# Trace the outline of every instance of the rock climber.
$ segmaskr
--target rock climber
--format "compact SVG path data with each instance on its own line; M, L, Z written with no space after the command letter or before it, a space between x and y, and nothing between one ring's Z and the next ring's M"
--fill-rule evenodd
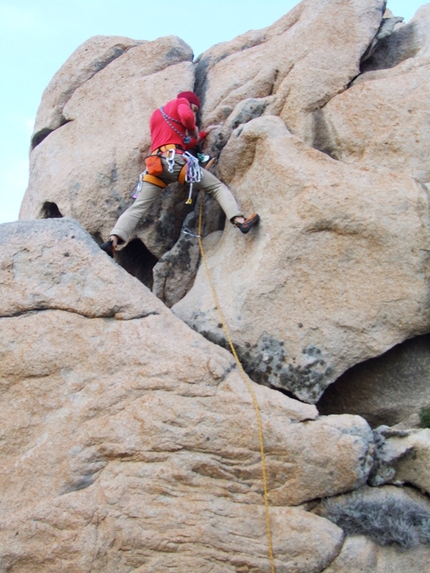
M199 132L196 125L196 115L201 106L199 98L194 92L186 91L178 94L177 98L154 111L150 119L151 144L151 155L145 159L146 171L142 178L141 188L134 203L120 216L110 234L109 240L99 246L112 257L117 246L127 243L131 234L139 221L147 212L153 203L159 198L161 190L171 183L176 182L192 181L194 187L210 194L218 201L228 220L245 234L260 221L257 213L248 218L243 216L236 201L228 187L207 170L200 167L197 160L186 151L199 144L215 126L211 126L205 131ZM198 177L194 176L197 171Z

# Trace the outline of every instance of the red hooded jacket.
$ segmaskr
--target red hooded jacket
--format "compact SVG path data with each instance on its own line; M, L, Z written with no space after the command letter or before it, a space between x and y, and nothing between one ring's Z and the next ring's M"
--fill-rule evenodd
M197 145L197 141L194 137L189 143L185 144L182 138L195 131L196 127L194 114L187 99L183 98L178 98L168 102L163 107L166 114L175 121L168 120L169 122L179 133L178 133L166 122L160 109L155 110L150 119L150 128L152 141L151 148L151 152L164 145L171 144L179 145L185 150L191 149ZM206 137L206 132L202 131L199 134L200 141Z

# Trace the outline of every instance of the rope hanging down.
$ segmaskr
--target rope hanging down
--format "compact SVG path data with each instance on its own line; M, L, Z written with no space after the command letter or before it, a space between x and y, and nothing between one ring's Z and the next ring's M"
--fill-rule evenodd
M275 573L273 550L273 544L271 530L269 508L266 466L262 425L260 411L256 397L251 385L240 361L230 335L228 327L221 309L216 291L212 281L202 241L203 196L200 199L200 204L197 239L198 239L201 255L212 292L222 325L232 353L235 359L242 377L246 384L251 395L256 415L259 434L260 448L260 452L262 464L262 476L264 497L268 543L269 556L271 568L271 573Z

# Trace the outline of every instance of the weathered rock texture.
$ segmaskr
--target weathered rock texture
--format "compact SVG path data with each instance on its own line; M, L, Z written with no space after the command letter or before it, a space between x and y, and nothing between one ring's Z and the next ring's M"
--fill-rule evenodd
M247 370L254 380L290 391L303 400L315 402L328 385L353 364L380 353L413 334L422 333L429 329L428 284L429 212L427 194L415 180L403 174L369 169L336 161L311 148L289 133L281 119L271 116L255 119L234 131L222 154L221 175L242 197L247 210L260 212L262 221L256 232L244 238L231 229L225 232L217 248L209 258L209 265L233 339ZM173 309L178 316L214 341L222 343L224 337L204 268L200 268L194 287Z
M142 157L149 153L150 141L148 126L150 115L154 109L175 96L182 89L193 89L194 79L191 48L177 37L167 37L151 42L138 43L127 40L128 49L109 62L110 55L119 53L118 40L95 37L87 42L72 55L47 89L36 122L38 133L49 130L49 135L43 139L31 153L31 174L29 187L23 202L20 218L50 217L49 207L54 204L59 216L65 215L77 218L94 237L106 237L120 213L132 202L130 194L143 168ZM165 195L170 206L162 209L155 208L141 225L137 237L144 238L146 246L157 258L173 246L185 215L189 210L184 204L185 189L171 187ZM152 225L161 211L165 227L172 227L174 239L166 232L160 233L159 224ZM104 66L98 71L93 71L105 51L108 56ZM69 78L68 84L59 83L64 74ZM151 227L147 234L143 233L145 227ZM58 127L59 117L65 117ZM52 120L48 111L55 116Z
M428 470L430 463L430 429L408 430L410 431L391 429L385 425L375 429L375 442L376 446L375 461L372 469L371 484L378 486L386 483L398 485L409 484L430 495L430 479Z
M422 544L413 551L404 551L403 549L392 546L383 547L374 543L366 537L357 535L348 537L338 558L323 573L393 573L396 571L403 571L409 573L421 573L427 570L430 562L430 549Z
M210 123L226 119L249 98L268 98L266 113L280 115L292 132L307 142L312 142L312 113L319 109L337 94L345 90L351 80L358 75L360 59L378 31L385 6L384 0L370 0L338 2L321 2L313 0L304 0L272 26L257 32L252 31L229 42L218 45L205 52L200 59L197 71L200 89L204 89L205 103L203 117Z
M430 136L430 111L428 103L430 99L430 4L421 8L410 23L395 30L392 35L383 40L373 56L365 62L362 74L356 79L351 88L334 98L315 116L318 129L316 145L337 159L347 163L356 163L374 168L385 167L393 171L406 173L422 183L430 183L430 159L426 149Z
M144 571L189 570L212 567L214 571L267 570L267 553L258 430L252 398L230 354L209 342L182 323L138 281L110 261L76 222L67 219L6 224L1 227L0 282L6 286L0 322L1 405L0 478L1 484L0 535L1 571L129 571L131 567ZM261 386L253 385L262 415L277 571L321 571L337 556L343 541L342 531L322 518L291 506L358 488L366 482L372 465L373 437L363 418L348 416L319 417L315 407L301 403Z
M148 118L153 109L181 90L195 87L203 101L202 124L224 121L224 125L209 136L208 148L220 155L217 173L230 185L245 212L259 211L263 221L258 231L245 238L227 232L212 253L209 261L216 289L223 292L224 312L245 368L255 381L282 388L304 400L315 404L327 386L351 366L382 353L401 341L429 330L428 254L429 245L427 129L428 121L428 11L425 6L410 24L398 26L398 19L383 18L386 3L381 0L330 1L305 0L268 29L251 32L206 51L193 65L191 49L175 36L148 42L96 37L77 50L46 91L39 114L37 133L52 129L63 120L69 122L51 132L32 152L31 180L21 212L22 218L67 215L77 218L98 241L107 236L118 215L130 203L129 193L141 169L140 149L149 149ZM183 203L184 189L173 186L135 231L135 241L117 260L142 280L187 323L218 343L224 343L208 285L201 271L192 287L199 257L189 238L179 240L182 221L190 210ZM65 74L71 78L64 85L59 81ZM387 128L394 125L396 137Z
M366 407L367 383L355 377L361 402L355 409L331 402L330 411L341 415L321 416L314 405L329 385L351 367L378 356L406 340L430 332L429 254L430 250L429 183L429 5L424 6L409 24L385 10L384 0L304 0L288 14L264 30L250 32L208 50L194 63L192 49L176 36L149 42L116 37L93 37L77 50L53 79L43 97L32 142L30 183L21 210L21 219L53 219L2 226L0 233L1 333L0 357L2 416L0 435L0 572L162 572L166 571L269 572L257 423L250 393L229 352L211 291L193 236L181 234L182 223L197 233L198 206L185 206L186 188L169 186L116 259L138 281L100 251L96 243L106 239L119 214L127 207L150 144L148 121L153 110L183 90L194 89L202 100L201 125L222 122L209 136L206 149L218 158L216 173L230 186L245 213L259 212L262 224L245 236L227 224L215 201L205 199L203 234L208 266L233 341L253 388L260 406L264 433L276 572L331 573L402 570L412 573L428 569L429 550L422 546L401 553L394 547L379 548L363 537L344 538L343 530L313 511L320 499L350 492L371 482L382 507L386 484L412 484L428 493L428 432L411 432L407 425L428 395L425 372L419 382L409 375L410 395L385 388L401 386L400 374L414 358L408 350L399 362L391 361L373 389L383 403ZM384 428L372 433L364 419L351 413L367 414L371 423L403 423L395 430Z
M51 132L67 122L63 114L63 109L76 90L100 71L131 48L143 43L134 41L128 38L120 37L109 37L100 36L92 38L80 46L55 75L43 93L42 100L36 117L32 144L35 148Z

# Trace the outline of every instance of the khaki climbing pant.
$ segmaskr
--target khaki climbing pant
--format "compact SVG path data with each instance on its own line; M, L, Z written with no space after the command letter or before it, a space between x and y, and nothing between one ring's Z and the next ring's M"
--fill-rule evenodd
M110 234L118 236L122 245L122 242L127 243L132 233L139 221L148 211L153 203L158 200L164 189L154 184L144 181L140 192L134 203L120 216ZM207 170L202 169L202 177L200 182L193 184L193 188L207 192L217 200L229 221L234 217L243 216L236 201L228 187ZM185 159L176 154L174 169L172 173L168 172L168 167L166 159L162 157L163 172L158 177L167 184L177 182L179 173L185 163Z

